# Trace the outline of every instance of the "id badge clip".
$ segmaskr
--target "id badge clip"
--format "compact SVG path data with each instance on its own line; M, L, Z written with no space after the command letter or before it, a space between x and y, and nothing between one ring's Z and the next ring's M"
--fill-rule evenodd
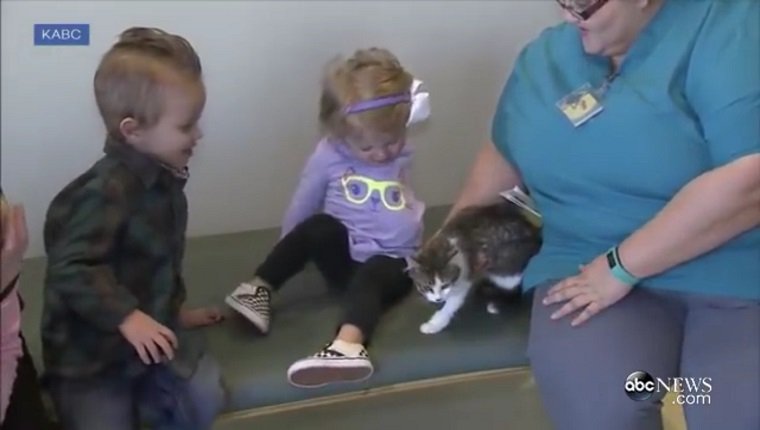
M559 100L556 105L569 121L577 128L604 110L600 95L594 91L588 83Z

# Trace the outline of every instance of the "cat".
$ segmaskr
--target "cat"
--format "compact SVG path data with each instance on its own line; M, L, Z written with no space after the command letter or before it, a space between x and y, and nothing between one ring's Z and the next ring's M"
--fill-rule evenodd
M408 259L408 272L420 294L430 302L443 305L429 320L420 326L420 331L425 334L438 333L448 326L451 320L464 303L473 286L488 283L502 291L519 294L523 272L528 262L538 251L542 244L540 228L529 221L517 206L505 200L491 205L468 207L459 212L417 253ZM487 307L489 313L498 313L499 309L496 300L489 300Z

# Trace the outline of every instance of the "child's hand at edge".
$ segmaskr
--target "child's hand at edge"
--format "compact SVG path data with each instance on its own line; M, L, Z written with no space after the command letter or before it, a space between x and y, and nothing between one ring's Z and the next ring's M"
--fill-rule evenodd
M1 227L2 231L0 234L1 239L0 244L2 248L2 271L2 280L0 288L6 288L11 282L20 273L23 260L29 241L24 208L21 206L9 206L4 200L0 212L2 215Z
M215 324L224 320L224 316L219 308L215 307L208 307L192 308L183 307L180 311L180 324L183 328L188 329L196 328Z

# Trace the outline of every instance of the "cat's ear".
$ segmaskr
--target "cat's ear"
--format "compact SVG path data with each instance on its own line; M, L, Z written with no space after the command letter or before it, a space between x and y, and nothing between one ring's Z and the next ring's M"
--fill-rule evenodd
M416 258L416 256L410 256L405 258L407 266L406 265L405 272L410 272L419 268L420 264L419 262Z
M446 259L447 257L447 263L450 263L453 258L457 255L459 251L456 247L452 246L447 252Z

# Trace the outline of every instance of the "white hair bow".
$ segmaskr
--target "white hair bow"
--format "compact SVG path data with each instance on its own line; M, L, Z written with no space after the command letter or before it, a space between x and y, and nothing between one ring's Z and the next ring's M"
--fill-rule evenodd
M423 85L422 80L414 79L412 84L411 93L412 97L410 115L406 126L425 121L430 115L430 110L429 92Z

